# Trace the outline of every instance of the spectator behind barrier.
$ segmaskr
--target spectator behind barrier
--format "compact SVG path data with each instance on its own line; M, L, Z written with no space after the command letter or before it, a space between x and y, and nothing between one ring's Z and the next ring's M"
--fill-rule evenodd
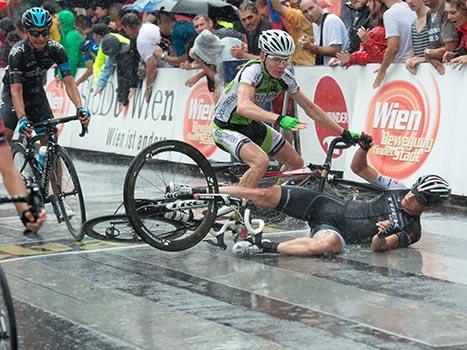
M102 23L106 25L110 25L111 19L109 15L109 2L106 0L98 0L94 2L94 8L93 6L94 13L93 20L92 18L93 24L95 24Z
M50 34L50 39L56 41L56 42L60 42L61 38L59 27L59 23L57 15L57 12L59 12L60 8L55 2L51 1L47 1L42 4L43 8L48 11L52 17L52 24Z
M360 45L361 43L360 36L358 33L361 28L368 30L372 29L370 18L370 10L367 4L367 0L351 0L350 3L345 4L352 10L351 21L348 32L349 42L349 46L348 51L351 53L360 50Z
M335 57L336 53L338 52L347 50L348 44L348 37L347 30L342 20L337 16L331 13L325 12L322 7L318 4L317 0L302 0L300 4L300 8L303 14L313 25L313 30L315 37L314 43L308 36L304 35L299 39L300 46L316 55L316 65L328 65L332 57Z
M412 39L413 55L408 58L405 63L406 67L412 74L416 73L416 68L418 64L426 61L424 53L425 49L427 49L429 44L429 35L427 23L427 15L429 8L425 5L423 0L407 0L407 4L408 4L411 10L415 11L417 18L412 24L411 31L412 35Z
M143 23L137 15L133 13L128 13L122 17L122 25L125 32L136 45L137 52L145 65L145 71L146 89L144 94L146 103L149 102L152 94L153 86L157 73L157 67L159 58L155 53L155 49L160 48L158 45L161 40L161 32L159 27L149 22Z
M310 38L311 42L315 40L312 25L299 9L299 1L294 1L293 6L286 6L282 4L280 0L271 0L272 7L281 17L285 21L284 26L286 27L287 31L292 37L294 41L296 49L291 59L292 63L298 65L315 65L315 55L310 51L303 48L299 43L299 38L305 35ZM262 4L267 0L257 0L257 3Z
M329 65L332 66L348 66L356 64L361 65L365 65L371 63L381 63L383 59L385 51L387 47L387 41L385 37L385 30L383 24L383 17L384 13L387 9L386 5L378 0L368 0L367 5L370 11L370 26L373 28L369 31L361 27L358 32L361 43L360 50L352 53L344 52L340 52L336 54L336 58L332 59Z
M383 15L383 19L387 41L388 45L381 66L377 71L377 75L373 83L373 88L378 88L384 80L387 71L391 64L392 63L404 63L411 54L412 50L411 33L411 26L416 17L414 12L410 9L406 3L399 0L383 0L388 9Z
M72 12L67 10L63 10L58 13L58 19L60 24L61 32L61 43L63 46L68 57L69 61L70 68L73 76L75 76L77 69L85 67L83 56L81 52L81 47L84 41L83 37L81 35L76 29L74 23L74 16Z
M158 59L166 62L173 66L179 66L184 62L188 60L189 43L196 37L196 33L192 23L184 20L176 20L175 16L169 12L159 11L159 24L161 35L166 37L170 37L173 50L173 52L164 52L161 50L157 49L156 55Z
M453 52L446 52L444 55L443 60L450 63L454 68L458 68L460 70L465 66L467 66L467 1L463 3L463 0L447 0L447 7L448 17L450 21L454 24L457 29L462 35L459 47Z
M93 74L93 84L97 84L98 79L105 65L107 58L107 56L103 53L101 49L98 49L97 55L94 61L92 70ZM99 44L104 36L109 33L109 29L107 25L102 23L100 24L96 24L92 26L92 35L94 40Z
M445 0L424 0L425 5L429 7L427 22L429 34L429 48L424 50L425 57L427 62L431 63L440 74L444 74L444 65L442 62L443 56L446 51L452 51L457 47L459 40L459 34L452 23L448 19L448 15L445 8Z
M239 6L239 17L246 35L247 43L247 51L243 45L239 45L232 48L231 52L232 56L238 59L246 59L257 58L260 52L258 45L258 40L261 33L266 30L271 29L271 23L266 18L261 16L254 2L246 1Z
M216 89L216 85L209 89L214 95L216 102L219 95L219 91L223 88L222 79L216 79L217 72L222 72L222 63L225 61L230 61L234 59L231 55L231 46L240 45L241 41L235 38L227 37L220 39L214 34L208 30L203 30L197 37L194 42L192 49L190 51L190 55L196 63L198 63L207 79L219 84L219 89Z
M98 83L98 87L103 89L106 83L106 79L112 75L116 66L118 83L117 92L117 100L119 104L119 111L129 103L129 99L130 89L135 89L138 85L138 76L137 72L138 66L138 62L134 61L134 57L131 51L130 44L130 40L120 35L108 34L103 37L101 44L102 51L108 56L108 59L106 65Z
M87 19L85 15L77 15L75 18L75 24L76 28L80 34L84 37L84 41L81 47L81 51L86 68L86 71L76 80L76 84L79 85L83 82L87 80L93 73L93 64L97 56L99 48L99 43L94 38L93 32L89 26Z

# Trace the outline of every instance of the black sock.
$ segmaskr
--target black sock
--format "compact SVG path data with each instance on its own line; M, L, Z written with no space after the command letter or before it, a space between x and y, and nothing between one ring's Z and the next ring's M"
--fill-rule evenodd
M264 253L277 253L278 242L267 241L263 241L262 243L261 241L261 247Z

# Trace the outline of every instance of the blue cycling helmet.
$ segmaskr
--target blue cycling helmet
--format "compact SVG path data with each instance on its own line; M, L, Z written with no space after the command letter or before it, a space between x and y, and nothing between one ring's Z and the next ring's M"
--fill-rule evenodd
M44 27L49 28L52 24L52 18L49 12L42 8L38 7L34 7L25 11L22 17L22 24L25 29L28 29L32 27L37 27L41 28Z

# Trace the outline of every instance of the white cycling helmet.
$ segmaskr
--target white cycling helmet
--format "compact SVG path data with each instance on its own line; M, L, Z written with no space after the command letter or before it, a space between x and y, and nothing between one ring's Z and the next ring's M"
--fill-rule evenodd
M427 206L435 206L441 204L449 199L451 192L451 188L448 182L439 176L435 175L426 175L417 179L416 183L412 187L412 191L419 202Z
M263 31L259 37L259 41L258 43L259 47L265 54L269 55L285 57L289 57L294 53L295 49L295 45L292 37L287 32L280 30L273 29L269 30Z

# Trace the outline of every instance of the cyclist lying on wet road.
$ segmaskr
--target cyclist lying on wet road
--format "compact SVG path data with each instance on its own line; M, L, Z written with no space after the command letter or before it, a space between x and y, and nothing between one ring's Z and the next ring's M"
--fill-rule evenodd
M419 178L409 190L401 183L378 173L367 161L367 153L373 144L370 136L362 135L360 146L353 159L351 168L356 174L385 191L371 200L344 202L326 194L295 186L275 186L263 189L255 189L239 187L222 187L219 192L251 200L257 207L272 208L309 223L311 230L310 236L298 238L283 242L272 242L264 239L261 244L255 245L248 241L237 242L232 249L236 255L245 255L257 253L277 253L301 256L311 256L329 253L333 254L341 252L346 244L361 244L370 243L373 251L381 251L406 247L418 241L421 235L420 215L426 210L440 205L449 199L451 191L450 185L438 175L426 175Z

